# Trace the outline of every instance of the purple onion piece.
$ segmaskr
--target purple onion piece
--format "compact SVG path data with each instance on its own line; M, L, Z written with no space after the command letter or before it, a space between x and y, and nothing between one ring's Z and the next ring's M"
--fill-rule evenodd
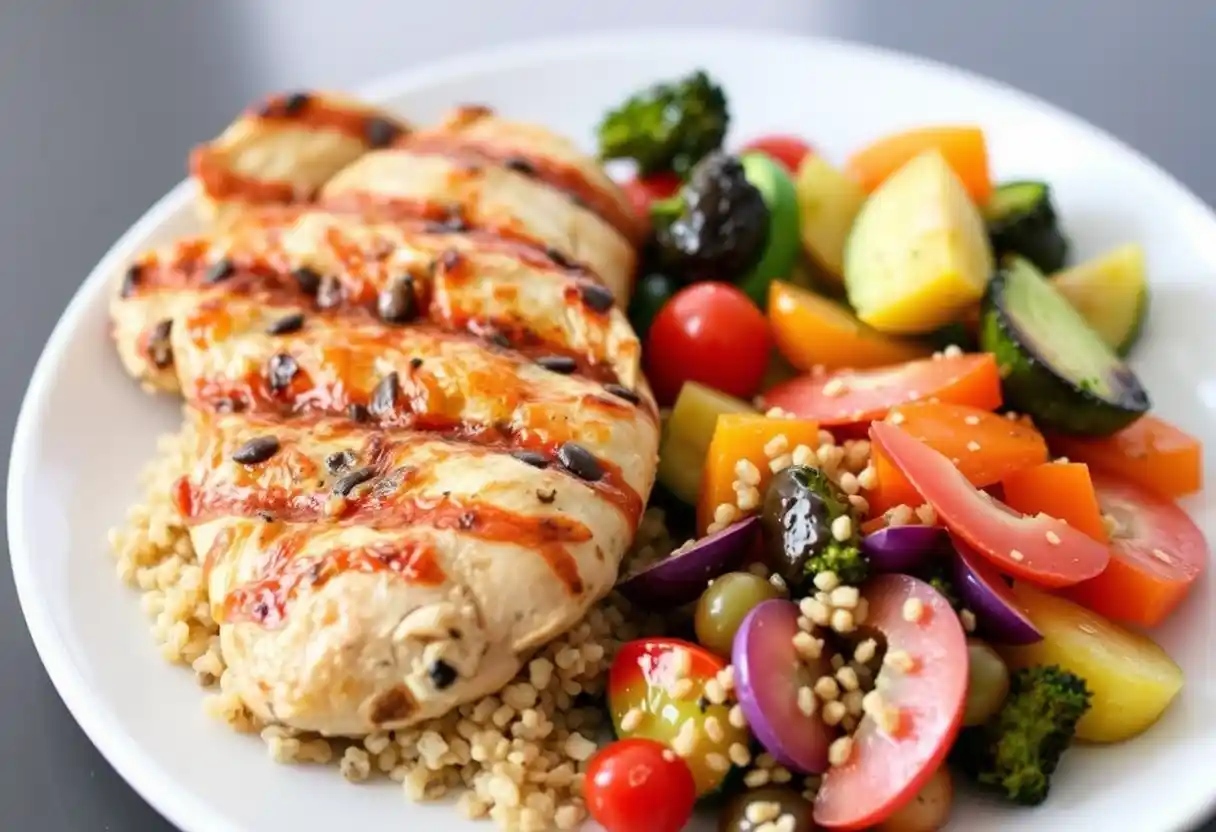
M950 535L955 550L954 565L955 587L965 606L976 616L978 633L993 642L1010 645L1024 645L1041 641L1043 636L1023 611L999 571L965 542L954 535Z
M702 538L686 549L624 577L617 583L617 589L633 602L649 609L667 609L683 605L698 598L711 580L739 568L746 557L759 527L759 517L751 516L724 529Z

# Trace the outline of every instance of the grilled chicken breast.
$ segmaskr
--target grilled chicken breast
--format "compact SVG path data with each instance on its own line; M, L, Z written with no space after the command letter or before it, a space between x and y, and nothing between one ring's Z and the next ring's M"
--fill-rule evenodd
M355 735L423 720L503 686L537 646L573 625L611 588L653 482L658 444L658 412L639 371L640 345L617 305L632 280L631 231L603 205L624 205L620 193L594 166L557 137L466 108L432 132L397 135L397 143L451 133L481 143L472 187L465 150L362 149L344 169L281 200L278 188L265 205L242 191L238 220L140 257L125 274L112 305L114 338L126 369L148 386L185 397L190 465L173 493L203 564L228 672L246 704L264 720L334 735ZM537 170L579 171L578 186L519 171L518 156ZM442 217L399 203L445 201ZM431 172L379 177L364 165ZM559 250L556 228L569 232Z

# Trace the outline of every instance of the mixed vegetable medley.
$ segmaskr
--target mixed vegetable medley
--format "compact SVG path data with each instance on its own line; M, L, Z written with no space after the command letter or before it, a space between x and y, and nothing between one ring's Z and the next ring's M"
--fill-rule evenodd
M617 588L635 604L668 615L679 637L643 638L625 645L613 664L607 695L617 738L593 759L584 788L591 814L611 832L673 832L685 826L698 802L717 812L721 832L804 832L813 828L917 831L945 824L956 776L1017 804L1040 804L1071 743L1113 743L1142 733L1161 716L1184 684L1181 670L1147 634L1175 611L1206 566L1209 545L1174 499L1200 490L1200 442L1150 413L1150 395L1123 358L1133 349L1149 306L1144 254L1134 242L1090 260L1075 263L1047 182L992 182L983 130L972 126L929 126L883 137L835 165L797 137L771 136L733 150L726 147L728 96L701 71L641 92L605 116L600 130L601 156L635 163L625 190L654 226L629 317L645 343L645 370L666 415L655 501L689 530L687 543L658 562L633 564Z

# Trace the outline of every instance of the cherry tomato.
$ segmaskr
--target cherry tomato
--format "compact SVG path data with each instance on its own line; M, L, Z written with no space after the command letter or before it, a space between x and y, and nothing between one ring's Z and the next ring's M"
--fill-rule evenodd
M888 818L913 798L937 771L957 735L964 711L968 678L968 648L958 617L943 597L925 583L905 575L890 574L874 577L866 584L865 595L870 609L865 626L877 629L886 638L888 658L897 653L904 664L885 660L878 679L884 725L868 714L860 723L848 761L827 771L815 801L814 820L828 829L854 830L868 828ZM919 616L908 615L907 604L914 601L919 604Z
M628 739L615 742L600 750L590 761L585 777L585 797L591 816L609 832L679 832L690 819L696 795L692 774L682 759L659 742L648 739Z
M936 398L939 402L965 405L991 411L1001 404L1000 379L995 359L989 354L966 354L956 357L918 360L870 370L844 370L824 375L807 375L779 385L764 394L764 408L779 407L800 417L817 420L825 427L863 424L885 417L891 408L912 402Z
M661 173L643 177L637 177L622 184L622 189L629 200L637 216L648 220L650 213L650 206L653 201L667 198L675 194L682 184L680 179L675 173Z
M1116 525L1110 538L1111 561L1106 570L1096 577L1069 589L1070 598L1109 618L1148 627L1157 626L1177 607L1206 568L1209 556L1208 546L1201 531L1181 508L1128 480L1093 471L1092 476L1101 510L1115 519Z
M916 492L934 508L940 521L1003 572L1048 587L1068 586L1098 576L1111 560L1107 547L1061 520L1041 513L1033 517L1025 516L982 494L947 458L893 424L875 421L870 430L870 437L883 455L909 480Z
M760 390L768 365L771 339L766 318L743 292L728 283L707 282L692 285L676 293L658 313L647 336L645 360L648 379L660 404L672 403L686 381L696 381L738 398L749 399Z
M754 151L760 151L780 162L790 173L796 173L804 158L813 152L812 147L806 142L798 137L787 135L772 135L755 139L745 145L739 152Z

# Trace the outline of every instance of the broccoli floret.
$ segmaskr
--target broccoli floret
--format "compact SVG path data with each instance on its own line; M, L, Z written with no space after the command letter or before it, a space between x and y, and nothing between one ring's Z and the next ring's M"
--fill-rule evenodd
M1009 801L1024 805L1038 805L1048 796L1051 778L1062 755L1073 739L1077 723L1090 707L1092 695L1082 678L1055 665L1025 668L1012 674L1009 695L1001 709L987 724L963 731L954 749L954 758L963 770L980 783L1001 791Z
M811 579L820 572L833 571L843 583L855 586L864 582L869 575L870 569L869 562L855 542L842 542L831 540L821 553L808 559L806 566L807 577Z
M651 210L660 259L666 268L687 280L713 279L728 280L742 273L758 259L766 244L770 212L761 193L749 180L739 159L723 152L713 152L697 164L678 194L652 204Z
M642 175L672 170L683 178L702 157L721 147L729 122L727 102L723 89L703 71L699 70L684 78L673 82L657 84L632 96L605 116L598 129L600 156L604 159L634 159Z

